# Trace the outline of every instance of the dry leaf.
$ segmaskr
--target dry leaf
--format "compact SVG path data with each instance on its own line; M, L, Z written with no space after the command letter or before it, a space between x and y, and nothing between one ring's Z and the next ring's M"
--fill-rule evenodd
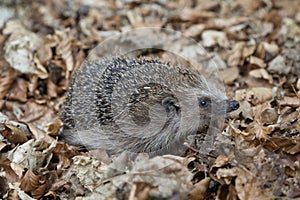
M203 31L202 36L203 46L206 47L211 47L213 46L218 45L222 47L228 47L229 43L225 32L218 31L212 30L205 30L207 31Z
M25 122L31 122L36 120L42 117L46 113L47 109L48 108L44 105L40 105L33 101L29 101L25 104L20 106L24 112L24 115L19 119Z
M237 43L236 43L228 58L227 62L229 66L234 67L235 67L242 64L243 62L242 51L245 45L245 43L243 42L239 42Z
M70 30L60 31L57 30L56 33L57 36L59 41L58 43L57 50L58 55L62 57L64 59L66 66L66 77L68 80L69 76L69 72L74 68L74 64L72 52L71 48L72 36Z
M46 125L47 130L47 134L53 136L57 136L59 132L62 127L62 125L63 125L61 120L60 119L56 119L56 120Z
M4 125L5 125L5 129L2 131L2 135L10 142L16 144L23 143L27 141L28 140L26 134L23 130L9 122L5 122Z
M11 34L8 40L5 44L5 51L4 58L9 62L12 67L19 71L23 73L28 73L39 74L40 72L35 67L33 59L34 51L38 49L43 43L43 39L36 34L25 29L21 22L17 20L12 20L7 23L6 28L2 32L7 35Z
M16 73L14 69L11 69L5 72L0 75L0 99L4 99L4 98L7 94L12 85L13 82L15 81Z
M47 134L47 133L36 127L33 124L29 123L27 124L31 132L34 136L36 140L39 140L44 141L49 144L50 144L56 140Z
M267 80L268 80L269 83L273 83L273 79L271 75L264 69L254 69L256 70L251 70L249 73L249 75L255 78L261 78Z
M283 56L279 55L273 59L269 64L268 68L267 68L269 72L273 73L284 74L288 74L290 72L291 68L291 67L286 65L285 60L285 58Z
M255 105L263 103L269 100L273 97L273 93L271 88L259 87L255 87L257 88L252 88L248 90L247 90L246 94L246 98L247 100Z
M21 78L18 78L16 81L16 83L12 89L9 96L10 99L17 100L21 102L26 102L27 100L27 94L28 86L28 82Z
M221 71L220 72L220 76L224 83L227 84L233 84L234 82L238 77L239 76L239 72L237 67L229 67L231 68L227 68Z
M34 173L31 169L28 169L21 181L20 187L23 191L28 192L30 192L34 190L39 187L40 183L39 180L39 176L38 176L35 174Z
M300 107L300 98L296 96L294 97L290 97L286 96L281 100L280 100L279 104L282 106L286 106L297 107L295 108Z
M250 61L250 64L257 66L261 68L267 67L266 66L265 62L261 59L257 57L253 56L250 56L249 63Z
M194 185L194 189L191 191L189 199L193 200L205 199L205 194L206 194L209 187L209 184L211 180L208 176L207 178L204 179Z
M193 37L197 36L201 34L205 28L205 25L203 24L195 24L197 25L193 25L191 26L182 33L187 37Z

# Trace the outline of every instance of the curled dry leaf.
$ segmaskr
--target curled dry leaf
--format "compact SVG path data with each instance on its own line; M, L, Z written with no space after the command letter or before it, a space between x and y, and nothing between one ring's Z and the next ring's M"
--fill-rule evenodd
M246 97L247 101L248 101L255 105L263 103L269 100L273 97L273 93L271 88L259 87L255 87L257 88L252 88L247 90Z
M17 144L21 144L27 141L28 140L25 132L21 129L13 124L9 122L5 122L4 124L5 128L1 133L10 143Z
M24 176L21 180L21 182L20 187L23 191L28 192L32 191L39 187L40 183L39 180L39 176L38 176L30 169L28 169Z
M9 186L8 199L15 199L34 200L36 199L32 198L22 190L20 189L19 184L20 183L9 183Z
M215 45L218 45L222 47L228 47L229 43L225 32L218 31L212 30L205 30L207 31L203 31L202 36L203 45L206 47L211 47Z
M78 156L74 157L74 163L68 171L65 178L76 175L79 179L81 184L94 193L89 193L85 196L95 195L99 195L105 198L111 197L115 197L119 187L118 186L126 184L131 188L134 183L144 183L150 186L151 190L149 194L157 197L164 198L171 196L176 192L181 198L185 198L190 192L193 187L191 181L192 175L187 168L172 158L172 159L160 157L155 157L150 159L145 156L140 156L130 165L127 163L133 161L128 160L124 154L122 154L113 161L113 163L108 166L99 163L99 162L92 158L84 156ZM94 182L100 183L95 186Z
M258 8L260 8L263 2L259 0L237 0L237 2L243 9L243 11L247 12L245 13L251 14L256 11L257 11Z
M273 58L278 55L279 51L279 49L278 45L274 43L262 42L261 42L258 47L256 51L256 55L257 55L262 59L267 60L267 61Z
M275 137L270 137L268 141L272 143L272 145L267 142L263 145L268 146L272 146L273 149L272 150L276 150L280 149L286 153L290 154L295 155L299 153L300 153L300 137L294 138L295 139L291 138ZM274 146L278 148L275 149ZM293 164L296 165L296 163Z
M286 65L285 60L285 58L283 56L279 55L273 59L269 64L268 68L267 68L269 72L273 73L284 74L285 74L285 75L289 73L291 69L291 67Z
M235 95L235 99L239 101L248 100L246 101L250 102L255 105L263 103L269 100L273 97L273 93L271 88L260 87L256 87L254 88L237 90Z
M1 73L0 78L0 99L4 99L4 98L8 93L8 92L11 87L13 82L14 82L16 75L16 73L14 69L11 69L5 72Z
M258 180L256 176L254 176L243 170L239 169L238 171L234 170L237 174L236 173L237 176L235 180L237 194L240 199L274 199L274 196L269 188L262 188L260 184L260 180Z
M205 178L199 182L194 185L194 189L191 191L190 195L190 199L193 200L205 199L206 195L205 195L209 187L209 184L211 180L211 178L207 177Z
M235 67L239 65L242 65L243 63L242 51L244 47L246 44L243 42L239 42L237 43L236 43L227 60L228 65L232 67Z
M56 140L50 136L45 132L33 125L34 124L29 123L27 124L29 128L29 129L34 136L36 140L39 140L44 141L49 144L50 144Z
M50 79L47 79L47 93L50 99L51 98L56 98L58 96L57 91L58 88L57 87Z
M255 122L251 123L247 128L247 132L254 134L255 134L255 137L260 140L264 141L269 138L269 134L273 131L275 130L276 126L271 125L265 126L259 123Z
M294 97L290 97L286 96L281 100L280 100L279 104L282 106L290 106L295 108L300 107L300 98L296 96Z
M239 130L239 129L231 125L230 126L230 131L231 135L235 136L237 138L238 135L241 135L242 136L244 140L249 141L251 141L255 139L255 133L248 132Z
M194 21L198 20L202 18L206 19L207 18L211 18L215 17L215 13L207 11L201 11L193 9L191 9L186 7L181 11L180 18L183 20Z
M188 28L189 29L184 30L183 34L187 37L195 37L201 34L205 28L205 25L203 24L195 24L197 25L193 25Z
M300 79L299 77L296 85L297 90L298 89L299 92L300 90Z
M273 83L273 79L271 75L266 71L268 70L262 69L254 69L256 70L251 70L249 73L249 75L255 78L261 78L267 80L268 80L268 82L272 84Z
M38 199L39 199L44 196L46 190L48 185L47 181L46 183L45 183L41 185L39 185L39 187L32 191L31 192L33 198Z
M52 136L57 136L59 132L59 131L62 127L62 125L63 125L61 120L60 119L56 119L56 120L46 125L47 130L47 134L51 135Z
M299 127L299 121L300 112L291 108L287 108L286 112L282 113L281 114L279 119L280 129L282 130L291 131L295 131L295 127L296 129L298 125Z
M9 99L17 100L21 102L26 102L27 100L27 94L28 86L28 82L21 78L18 78L16 81L16 82L9 95Z
M66 77L68 80L70 71L72 71L74 64L72 52L71 48L72 36L70 30L60 31L57 30L56 33L58 40L58 45L56 49L57 49L57 54L62 57L65 62L66 66Z
M40 118L45 115L46 111L47 111L47 107L44 105L37 104L36 102L30 100L25 104L20 106L20 107L24 112L24 116L23 114L19 120L26 122L30 122L38 120Z
M229 67L231 68L227 68L221 71L220 72L221 79L222 79L225 84L233 84L236 79L237 79L239 75L239 71L237 67Z
M266 67L266 63L261 59L257 57L253 56L250 56L249 61L250 64L257 66L261 68L262 68Z
M11 20L6 24L6 28L2 32L7 35L10 34L8 41L5 44L4 51L5 49L4 58L9 62L12 67L19 71L23 73L32 74L40 74L44 75L44 72L40 72L35 66L33 58L34 57L34 53L43 43L43 38L38 35L34 33L29 31L22 25L20 21L16 20Z
M25 168L34 170L43 166L47 166L49 162L52 157L52 152L56 144L56 141L50 144L48 148L41 150L43 151L37 150L36 146L39 144L32 139L21 145L16 147L12 150L8 152L8 158L13 162L17 163L21 165Z

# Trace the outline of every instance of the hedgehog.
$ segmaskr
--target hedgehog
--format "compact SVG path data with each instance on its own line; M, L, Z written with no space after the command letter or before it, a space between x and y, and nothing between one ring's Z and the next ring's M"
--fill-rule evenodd
M126 151L133 153L147 153L152 156L166 153L177 154L189 136L200 135L204 138L210 123L214 115L220 115L238 109L239 105L237 101L229 99L224 93L197 71L187 67L179 65L173 66L154 58L149 59L145 58L114 57L100 60L86 61L76 74L68 91L66 101L61 116L64 126L61 135L62 140L73 145L80 145L92 149L103 149L112 154L116 154Z

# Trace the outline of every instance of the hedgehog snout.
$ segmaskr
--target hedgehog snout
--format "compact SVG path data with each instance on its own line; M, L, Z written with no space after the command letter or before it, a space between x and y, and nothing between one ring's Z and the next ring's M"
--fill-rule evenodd
M229 99L228 101L227 99L226 106L226 112L231 112L237 110L239 107L239 103L237 101Z

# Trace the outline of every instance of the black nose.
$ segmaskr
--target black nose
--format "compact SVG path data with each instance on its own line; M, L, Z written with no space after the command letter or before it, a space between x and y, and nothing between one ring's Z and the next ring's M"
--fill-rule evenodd
M239 107L239 103L237 101L233 100L229 100L227 110L227 112L230 112L238 109Z

